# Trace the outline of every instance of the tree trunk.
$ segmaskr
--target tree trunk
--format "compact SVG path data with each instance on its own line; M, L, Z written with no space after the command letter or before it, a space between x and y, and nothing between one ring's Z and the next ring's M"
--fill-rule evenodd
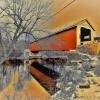
M17 41L15 40L13 41L12 41L11 45L10 45L8 50L10 51L5 53L7 54L3 56L5 57L1 57L0 60L0 65L6 60L7 60L9 56L10 56L14 49L14 43L15 45Z

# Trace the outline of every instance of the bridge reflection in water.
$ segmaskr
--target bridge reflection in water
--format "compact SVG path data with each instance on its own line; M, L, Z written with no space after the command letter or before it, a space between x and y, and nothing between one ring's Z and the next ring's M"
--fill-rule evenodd
M55 64L59 64L61 61L63 65L65 61L66 63L66 59L54 58L56 59L47 58L49 59L41 59L43 58L39 59L40 58L33 59L33 58L29 60L29 64L30 63L28 67L28 70L24 70L24 61L20 59L9 59L9 60L4 62L3 65L4 66L14 66L11 68L15 68L15 72L17 68L20 73L19 77L21 77L24 75L20 76L22 74L26 74L22 71L29 71L29 75L30 73L31 77L34 77L31 80L35 80L33 84L34 88L35 87L37 87L37 86L34 85L36 82L38 85L38 88L36 89L40 92L42 92L45 94L43 95L47 94L52 95L58 91L59 89L59 87L57 87L57 79L61 78L60 77L60 72L56 70L56 69L58 65ZM33 90L30 90L34 92L32 93L36 93L33 91L35 91L32 87ZM44 90L46 92L43 92ZM28 80L27 78L26 81ZM28 81L30 82L30 80ZM24 87L24 84L23 85Z
M30 62L29 70L32 76L39 82L42 87L46 89L47 92L51 95L52 95L58 91L59 89L59 87L57 87L57 81L60 77L61 75L59 71L55 69L57 69L56 66L57 68L56 62L58 64L59 61L59 64L64 64L65 63L67 59L63 59L57 58L53 59L49 58L48 59L44 59L40 58L42 59L31 59Z

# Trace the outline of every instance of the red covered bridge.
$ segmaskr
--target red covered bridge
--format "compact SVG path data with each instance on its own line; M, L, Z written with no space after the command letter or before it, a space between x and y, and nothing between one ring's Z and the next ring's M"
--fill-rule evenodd
M50 50L71 50L76 49L77 45L79 45L90 42L93 40L93 36L94 32L93 34L94 29L90 23L86 20L83 20L79 22L78 23L66 28L55 33L51 35L40 39L31 43L30 42L29 50L32 51L40 51L45 50L43 51ZM82 25L84 24L80 25L79 23L82 23L83 22L86 24Z

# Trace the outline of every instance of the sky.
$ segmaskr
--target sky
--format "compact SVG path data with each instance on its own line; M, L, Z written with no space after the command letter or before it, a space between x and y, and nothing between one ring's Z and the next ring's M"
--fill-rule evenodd
M75 0L75 2L55 16L50 18L47 22L48 24L49 22L49 28L52 29L60 29L65 25L69 25L77 22L78 21L79 21L83 19L88 19L89 21L92 25L96 31L96 33L100 35L100 0ZM55 14L57 12L70 2L74 0L52 0L52 14ZM4 3L5 2L1 2L3 0L0 0L0 6L1 4L3 7ZM46 0L42 0L44 1Z
M66 8L58 14L50 19L48 22L50 26L51 29L59 28L60 29L65 25L73 24L74 23L83 19L88 19L89 21L92 25L96 31L96 33L100 35L100 0L76 0L75 2L68 7ZM53 0L53 14L60 10L62 8L67 4L73 0Z

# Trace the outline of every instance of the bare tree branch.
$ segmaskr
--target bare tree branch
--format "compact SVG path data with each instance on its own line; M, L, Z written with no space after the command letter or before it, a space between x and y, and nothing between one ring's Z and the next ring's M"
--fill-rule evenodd
M26 34L32 37L33 39L33 41L38 39L37 38L36 35L35 35L37 31L42 33L43 32L47 33L47 31L46 31L39 26L40 25L42 21L46 20L50 14L48 14L50 9L49 10L50 2L48 2L48 0L44 2L44 0L3 0L5 1L5 5L4 7L0 7L1 12L0 13L0 18L1 20L0 25L1 25L0 27L2 31L1 32L2 35L5 35L2 37L6 37L9 40L8 45L9 45L7 49L13 49L14 47L14 46L19 39L22 35ZM9 50L9 54L8 52L6 52L8 57L11 54L10 53L14 50ZM4 60L0 60L0 65L7 57L4 57Z

